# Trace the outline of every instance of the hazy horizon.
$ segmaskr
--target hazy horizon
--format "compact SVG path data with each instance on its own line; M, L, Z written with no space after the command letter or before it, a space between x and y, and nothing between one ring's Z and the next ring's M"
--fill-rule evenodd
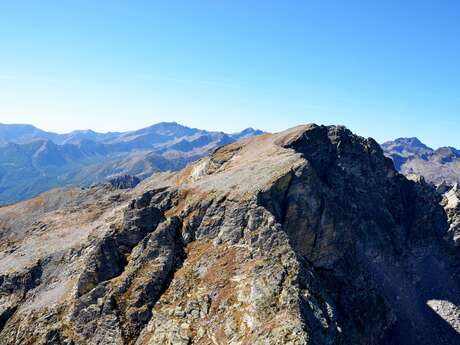
M68 131L54 131L39 127L31 123L0 123L0 125L30 125L38 129L48 132L60 134L68 134L72 132L83 131L92 131L103 134L108 133L127 132L139 130L145 128L161 123L176 123L183 126L187 127L194 128L201 130L205 130L209 132L223 132L229 134L233 133L237 133L250 128L256 130L261 130L267 133L273 133L276 131L266 131L261 128L253 126L246 127L233 131L222 130L218 130L210 128L203 128L190 126L186 124L175 121L162 121L153 123L146 126L130 129L118 131L114 130L99 131L91 128L79 128ZM414 137L420 140L424 144L432 148L445 147L449 145L443 145L435 147L428 144L423 138L412 136L405 136L403 137L396 137L388 139L389 140L380 141L374 138L381 144L387 141L392 141L396 139L403 138L412 138ZM320 125L342 125L340 124L332 124L314 123ZM306 122L297 124L300 125L311 124ZM287 130L292 127L291 127L280 130L281 131ZM349 129L353 132L353 129L346 127ZM361 134L354 132L359 135Z

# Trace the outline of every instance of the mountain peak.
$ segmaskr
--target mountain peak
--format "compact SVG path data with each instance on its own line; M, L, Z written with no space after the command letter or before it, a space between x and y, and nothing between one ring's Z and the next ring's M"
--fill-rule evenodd
M413 137L411 138L399 138L393 141L389 141L382 144L385 154L393 159L396 168L401 172L407 175L412 174L423 176L426 180L436 184L439 184L444 182L450 185L460 181L460 151L452 147L442 147L434 150L421 142L418 138Z
M264 132L260 130L252 128L253 127L249 127L239 132L238 132L230 134L230 136L236 140L240 140L241 139L259 135L264 134Z
M420 148L430 149L429 147L422 142L416 137L403 137L395 140L396 143L400 144L404 144L409 145Z
M422 142L416 137L402 137L396 139L392 141L388 141L382 144L382 146L388 147L393 146L393 147L398 146L408 151L413 151L421 149L426 150L433 150Z
M280 133L265 134L226 145L180 171L157 174L139 184L137 179L126 177L87 189L58 190L19 204L0 208L0 265L8 288L0 300L8 309L3 314L2 338L5 344L33 343L40 338L43 343L170 344L203 344L240 342L250 344L386 344L390 343L410 345L442 343L456 345L459 313L454 303L460 294L457 276L458 258L453 254L447 220L435 190L420 179L412 182L397 173L376 142L356 135L343 126L321 126L312 124L295 127ZM438 322L433 322L433 309L437 314Z
M54 135L53 133L42 131L44 130L39 129L32 125L28 124L0 124L0 144L10 143L8 142L23 143L37 139L52 139Z

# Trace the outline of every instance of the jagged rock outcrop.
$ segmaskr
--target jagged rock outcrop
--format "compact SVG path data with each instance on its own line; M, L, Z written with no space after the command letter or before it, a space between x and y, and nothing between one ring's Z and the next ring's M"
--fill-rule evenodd
M441 196L422 179L410 180L399 174L374 140L361 138L343 127L307 125L276 134L268 134L224 146L211 155L177 173L157 174L132 189L120 190L104 184L90 189L56 191L16 205L0 208L0 344L363 344L459 344L460 273L458 249L452 244L447 216L441 205Z
M122 175L111 179L108 181L110 185L114 188L119 189L127 189L136 187L141 181L138 177L129 175Z
M456 185L450 187L450 189L444 190L444 197L442 203L446 211L448 217L449 229L450 236L456 246L460 246L460 189L457 183Z

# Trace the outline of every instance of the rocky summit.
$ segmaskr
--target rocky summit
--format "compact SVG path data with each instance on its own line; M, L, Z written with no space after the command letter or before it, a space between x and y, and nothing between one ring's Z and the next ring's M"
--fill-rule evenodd
M139 183L116 183L99 185L84 189L64 189L51 191L31 200L0 208L0 344L115 344L119 345L254 344L304 344L413 345L460 344L460 260L456 234L458 203L456 189L444 198L421 178L408 179L395 170L392 162L374 140L356 136L344 127L304 125L283 132L244 139L218 149L211 155L175 173L160 173Z

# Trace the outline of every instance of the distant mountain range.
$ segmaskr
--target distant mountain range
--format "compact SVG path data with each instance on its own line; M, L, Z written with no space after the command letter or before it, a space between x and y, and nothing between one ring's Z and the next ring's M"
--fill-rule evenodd
M251 136L262 134L262 131L249 128L237 133L212 132L183 126L174 122L163 122L136 131L100 133L89 130L78 131L62 134L44 131L31 125L20 125L0 124L0 204L11 203L35 196L54 187L70 185L88 186L123 174L134 175L142 179L157 171L174 170L180 169L188 163L206 155L220 146Z
M460 183L460 150L450 147L442 147L437 149L433 149L424 144L418 138L400 138L393 141L386 142L381 145L386 155L393 159L396 169L406 175L414 174L423 176L426 180L435 184L446 183L451 185L455 183Z
M131 175L143 179L158 171L179 170L189 163L209 154L220 146L264 133L251 127L236 133L216 132L187 127L174 122L163 122L136 131L99 133L91 130L80 130L62 134L44 131L31 125L22 125L0 124L0 204L11 203L32 197L52 188L71 185L88 186L123 175ZM424 176L427 181L437 184L444 182L448 184L460 183L460 151L451 147L432 149L416 138L400 138L381 144L385 154L393 159L396 169L406 175L415 174Z

